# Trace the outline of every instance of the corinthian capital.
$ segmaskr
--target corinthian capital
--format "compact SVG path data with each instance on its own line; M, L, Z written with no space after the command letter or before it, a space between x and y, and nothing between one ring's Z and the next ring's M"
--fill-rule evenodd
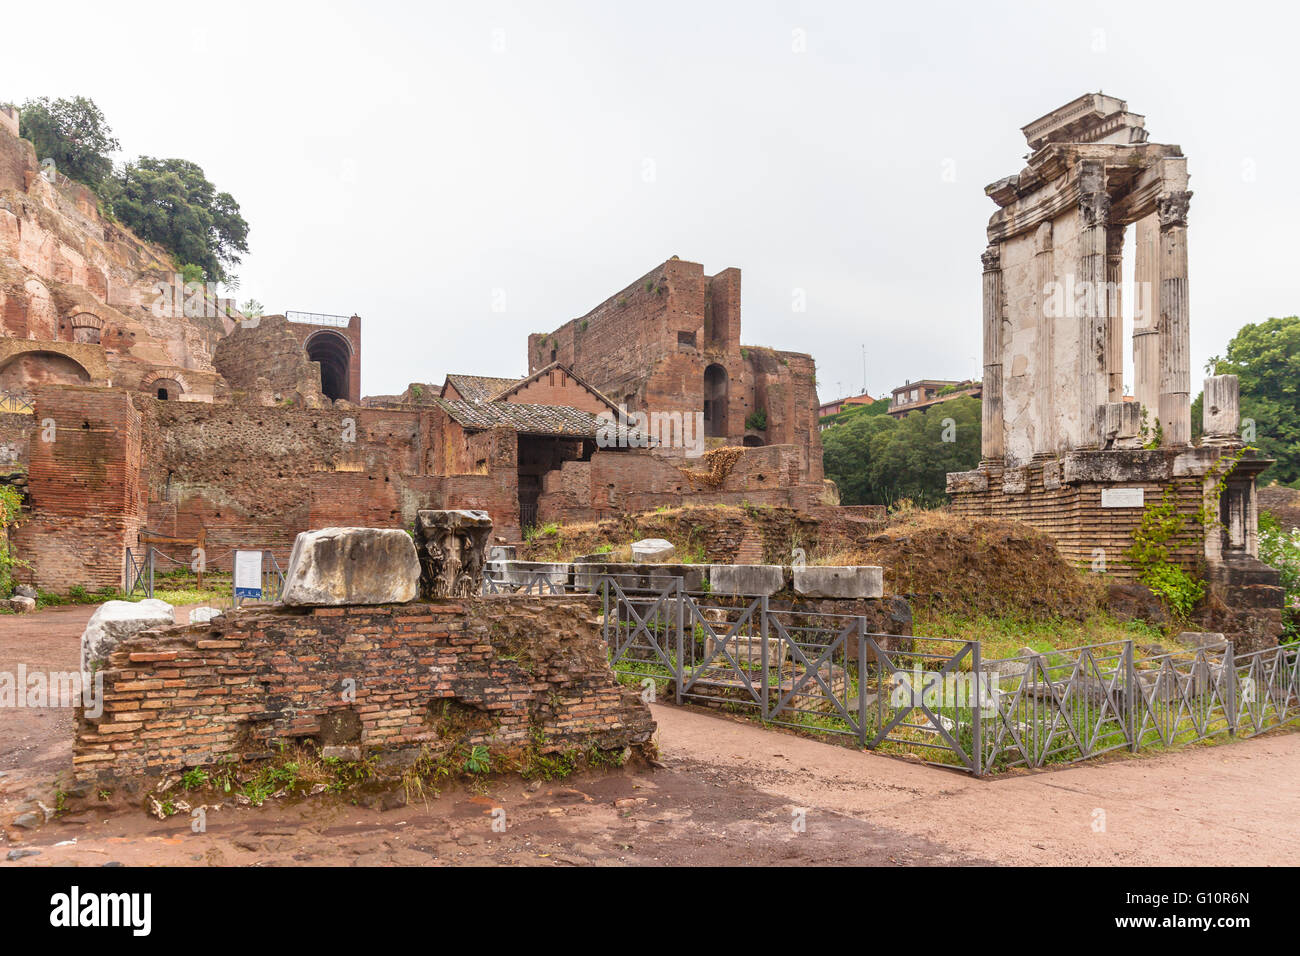
M1000 270L1001 266L1000 259L1000 244L992 244L981 255L981 261L985 272L991 272Z
M1187 225L1187 217L1192 191L1176 191L1157 199L1156 206L1160 227L1183 226Z

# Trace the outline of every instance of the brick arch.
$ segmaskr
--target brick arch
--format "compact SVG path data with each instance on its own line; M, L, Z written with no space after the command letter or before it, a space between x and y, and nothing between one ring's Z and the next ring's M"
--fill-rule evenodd
M303 343L309 361L320 363L321 369L321 391L331 400L348 399L351 392L351 362L353 354L352 344L346 336L330 329L324 329L313 332Z
M181 370L173 368L159 368L151 371L142 378L140 384L140 390L157 397L158 389L166 389L168 393L166 399L172 400L191 391L191 387ZM179 390L173 395L173 389Z
M92 312L82 310L70 315L67 321L73 342L85 344L101 344L102 333L106 325L105 320L100 316Z

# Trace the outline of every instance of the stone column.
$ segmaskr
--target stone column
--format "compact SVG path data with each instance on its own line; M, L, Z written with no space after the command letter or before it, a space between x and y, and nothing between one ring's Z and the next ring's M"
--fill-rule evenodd
M982 456L984 460L1002 462L1005 458L1003 407L1003 300L1000 245L992 244L981 257L983 268L983 353L982 416Z
M1075 300L1079 355L1078 372L1078 420L1075 448L1096 448L1100 446L1099 407L1108 402L1109 386L1107 309L1108 298L1105 292L1107 274L1109 197L1106 191L1104 165L1094 162L1082 162L1079 171L1079 211L1080 245L1078 285L1090 293Z
M1110 226L1107 231L1106 274L1107 309L1106 314L1106 364L1108 371L1108 403L1119 403L1123 401L1123 357L1124 347L1122 298L1124 226Z
M1135 374L1134 393L1137 402L1147 410L1148 428L1154 428L1154 420L1159 410L1159 232L1157 216L1153 213L1136 222L1133 352Z
M1190 443L1190 338L1187 242L1186 229L1191 191L1176 191L1157 200L1160 233L1159 414L1165 447L1180 447Z
M1056 443L1058 433L1053 396L1056 385L1054 371L1055 358L1054 351L1056 322L1061 321L1047 305L1051 300L1051 289L1056 280L1054 266L1053 227L1049 221L1039 225L1035 234L1033 271L1035 285L1036 323L1035 360L1033 382L1036 426L1034 432L1033 450L1035 454L1055 454L1058 450Z
M1206 440L1231 441L1239 438L1240 420L1239 389L1238 377L1234 375L1220 375L1205 378L1203 389L1203 433Z

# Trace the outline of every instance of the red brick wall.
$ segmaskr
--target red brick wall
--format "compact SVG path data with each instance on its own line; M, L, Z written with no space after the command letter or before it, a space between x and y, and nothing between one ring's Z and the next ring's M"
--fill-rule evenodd
M427 746L433 754L460 745L486 745L493 755L522 752L538 734L551 752L594 745L607 750L645 744L655 724L635 691L616 683L596 624L596 597L511 597L466 602L243 612L207 624L145 632L119 644L102 672L105 709L93 720L78 709L73 769L79 778L106 781L158 775L213 762L225 755L266 755L273 741L323 737L323 720L351 710L360 720L360 740L324 741L359 745L365 754L413 752ZM443 702L455 702L473 726L455 730L440 720ZM344 681L353 681L354 700L344 698Z
M141 416L127 391L82 387L48 387L35 390L35 428L28 452L30 516L13 537L18 555L32 566L22 572L47 590L64 591L76 584L92 589L122 586L126 547L134 544L141 522Z

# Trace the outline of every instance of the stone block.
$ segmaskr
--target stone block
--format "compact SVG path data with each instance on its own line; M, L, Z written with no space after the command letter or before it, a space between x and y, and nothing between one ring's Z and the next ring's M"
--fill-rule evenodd
M102 668L113 650L119 642L145 630L171 626L175 623L174 608L168 603L155 599L147 599L139 602L117 600L105 602L92 615L81 637L81 656L80 665L83 673Z
M16 595L5 602L8 608L16 613L30 613L34 611L36 606L36 602L34 598L22 595Z
M879 598L883 596L883 568L874 566L854 566L842 567L820 566L807 566L793 568L793 587L797 593L810 597L841 598Z
M209 607L200 607L192 609L189 613L189 624L205 623L209 622L223 613L220 609Z
M976 470L972 471L950 473L946 474L946 489L949 494L975 492L986 492L988 488L988 474L982 471Z
M675 549L671 543L664 539L653 538L636 541L631 544L632 560L637 563L661 562L674 555Z
M297 535L286 574L282 603L293 606L372 605L413 601L418 594L420 563L413 540L405 531L391 529L360 528L326 528Z
M1204 648L1221 646L1227 643L1225 634L1216 632L1200 632L1182 631L1174 638L1180 643L1193 648Z
M709 573L710 588L711 593L723 595L750 596L771 595L782 589L785 583L785 569L778 565L711 565Z

